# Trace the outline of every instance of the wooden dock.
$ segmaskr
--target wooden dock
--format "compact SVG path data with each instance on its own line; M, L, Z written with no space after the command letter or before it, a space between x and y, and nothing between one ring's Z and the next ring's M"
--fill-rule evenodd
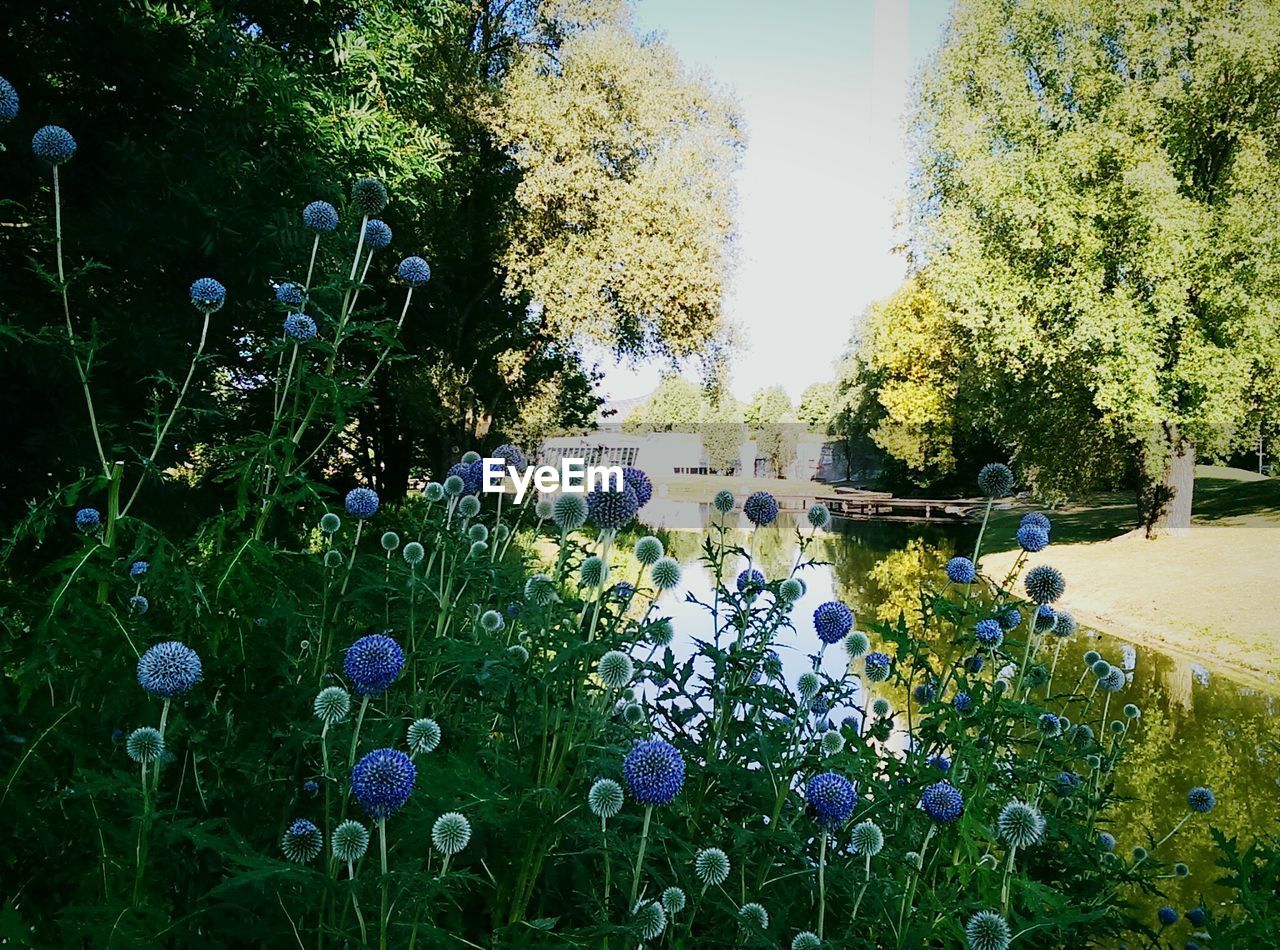
M827 506L833 516L855 520L880 520L917 522L924 521L965 522L973 519L978 510L978 504L961 500L937 500L894 497L891 493L851 489L837 490L835 494L818 496L816 500Z

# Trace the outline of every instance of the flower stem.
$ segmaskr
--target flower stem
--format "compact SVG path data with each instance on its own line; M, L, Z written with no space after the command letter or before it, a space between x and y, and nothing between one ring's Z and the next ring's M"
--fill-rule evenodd
M823 829L821 836L818 870L819 899L817 933L820 942L823 938L825 918L825 859L828 837L828 831Z
M628 907L634 907L638 895L642 869L649 833L653 806L649 804L646 808L634 874L632 887Z

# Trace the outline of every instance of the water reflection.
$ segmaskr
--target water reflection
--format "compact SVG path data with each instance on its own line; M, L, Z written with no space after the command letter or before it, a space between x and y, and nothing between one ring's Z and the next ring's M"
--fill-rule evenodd
M1083 631L1063 646L1058 669L1073 679L1083 668L1083 654L1092 649L1127 672L1128 685L1116 700L1134 703L1143 712L1118 779L1118 793L1130 799L1112 830L1122 853L1161 837L1186 813L1185 792L1196 784L1213 788L1220 802L1210 818L1226 835L1246 838L1256 829L1273 827L1280 784L1280 725L1276 695L1239 683L1191 659L1167 654L1093 631ZM797 631L781 636L778 650L789 685L809 667L819 645L811 620L814 607L836 597L853 608L857 617L912 624L918 610L917 593L922 577L937 577L950 555L972 552L974 529L970 526L848 522L815 542L815 556L827 564L803 572L808 590L791 615ZM716 514L704 505L663 500L656 520L646 507L646 520L674 530L669 551L685 566L685 586L664 598L661 609L676 620L676 653L688 656L692 638L709 636L707 614L683 600L687 589L706 601L713 581L699 560L703 525ZM1181 861L1192 868L1188 878L1164 880L1166 899L1183 911L1201 901L1222 901L1226 893L1211 882L1222 872L1213 866L1213 848L1207 821L1196 819L1188 823L1157 855L1167 864ZM787 574L796 560L796 529L809 530L803 518L784 514L777 524L749 535L745 521L736 520L734 542L753 550L754 565L772 579ZM838 675L846 659L843 650L829 650L823 659L824 669ZM1133 895L1140 905L1163 902ZM850 711L832 710L834 722ZM898 708L906 697L889 697Z

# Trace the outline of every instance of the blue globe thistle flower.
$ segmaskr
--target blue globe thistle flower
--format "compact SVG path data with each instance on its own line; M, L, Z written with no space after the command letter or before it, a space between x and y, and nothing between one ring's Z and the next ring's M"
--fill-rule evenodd
M597 673L603 685L609 690L619 690L626 686L632 679L634 675L634 665L631 657L622 651L611 650L603 654L597 666Z
M819 744L821 753L825 756L836 755L844 749L845 745L845 740L842 734L838 731L834 730L823 732Z
M997 618L1000 624L1006 632L1015 629L1021 625L1022 621L1022 615L1020 610L1016 607L1010 607Z
M665 551L663 544L658 538L651 536L646 536L639 539L634 546L634 553L639 563L643 566L651 566L664 555Z
M367 850L370 837L368 829L358 821L349 818L341 823L334 829L331 840L331 852L334 858L342 863L353 864L364 856Z
M284 333L290 339L296 342L307 342L314 339L317 335L317 327L315 321L309 315L302 313L292 313L287 316L283 324Z
M402 556L405 562L412 566L421 563L425 556L425 550L422 544L416 541L411 541L404 545L402 552Z
M635 516L639 506L635 491L629 486L624 484L622 491L604 487L596 488L587 495L587 503L589 518L600 530L615 530L628 524Z
M1063 575L1056 569L1048 565L1038 565L1030 570L1027 574L1024 583L1029 598L1034 602L1041 605L1052 603L1060 599L1064 592L1066 584Z
M642 941L654 941L667 929L667 913L659 901L642 901L638 902L633 910L633 916L632 925L638 933Z
M716 493L713 499L713 506L720 514L726 514L734 508L735 500L733 493L727 490L723 489Z
M1066 639L1073 635L1078 629L1078 623L1074 617L1070 612L1063 610L1056 610L1056 623L1053 628L1053 632L1055 636L1061 639Z
M307 863L318 857L323 845L323 837L318 827L307 819L297 819L289 827L282 837L281 848L287 860L297 863Z
M1193 788L1188 792L1187 799L1188 806L1192 811L1202 814L1210 812L1216 806L1216 797L1208 787L1198 786Z
M451 856L465 849L470 840L472 832L469 820L459 812L448 812L437 818L432 827L432 842L437 851L446 856Z
M318 693L313 702L313 709L315 716L328 726L344 721L350 712L350 697L346 690L340 687L331 686L323 689Z
M959 584L969 584L975 581L977 576L975 566L969 558L958 556L950 559L945 566L946 575L951 582Z
M882 850L884 843L884 836L882 830L872 821L868 820L859 823L852 829L850 839L851 849L857 854L868 857L874 857Z
M749 496L743 506L744 513L750 522L757 527L763 527L772 523L777 517L779 509L777 501L770 493L763 491L757 491Z
M369 219L365 225L364 237L366 246L377 249L385 248L390 244L393 236L391 228L379 219Z
M671 557L665 556L657 561L651 569L651 576L655 587L662 592L675 588L680 582L682 572L678 561Z
M1097 837L1097 843L1100 850L1107 853L1114 852L1116 845L1116 838L1111 834L1105 831L1099 833Z
M351 778L351 794L372 819L383 820L395 814L406 804L413 790L416 777L416 768L409 756L398 750L385 748L372 751L360 759L353 770Z
M313 780L306 780L302 786L303 791L307 794L313 797L318 794L319 786L317 782Z
M672 886L663 889L660 900L664 909L668 914L677 914L683 911L687 903L686 893L680 887Z
M1000 812L997 819L997 828L1002 839L1015 848L1027 848L1041 841L1045 828L1045 819L1035 806L1014 800L1005 805Z
M918 704L923 705L930 703L936 698L936 687L934 683L930 682L922 682L914 687L912 693L913 697Z
M1020 519L1019 528L1028 527L1036 528L1045 533L1046 535L1051 533L1051 523L1049 518L1040 512L1032 512L1025 515Z
M1038 729L1042 735L1050 738L1058 736L1061 732L1061 719L1055 714L1046 712L1039 717L1038 722Z
M1167 905L1160 907L1157 911L1157 919L1162 926L1171 926L1177 922L1179 918L1178 912L1172 907Z
M1004 917L992 910L983 910L973 915L966 924L965 932L968 950L1008 950L1011 938L1009 927Z
M126 743L126 752L132 761L145 765L150 764L160 759L165 754L165 744L164 739L159 730L152 727L140 727L129 734Z
M984 496L991 498L1001 498L1009 495L1014 486L1014 476L1009 467L1001 463L991 463L983 466L977 477L977 483Z
M365 487L358 487L349 491L345 498L345 507L347 512L354 517L361 519L371 518L378 510L380 502L377 492Z
M817 696L810 705L810 713L816 718L825 717L830 710L830 703L825 699Z
M856 802L856 795L852 784L847 778L834 772L827 772L815 776L809 780L806 789L806 801L816 814L819 824L830 829L841 826L850 818Z
M339 221L338 212L331 203L321 200L317 200L306 205L303 211L303 225L309 229L321 232L331 232L337 228Z
M17 91L7 79L0 77L0 125L10 122L19 114L19 97Z
M878 697L871 703L871 708L873 715L882 719L889 716L892 709L891 704L887 698L883 697Z
M736 579L736 588L740 593L744 593L751 589L757 590L763 588L766 582L764 575L759 570L753 569L748 569L739 573Z
M397 276L406 283L413 287L422 287L430 280L431 274L430 266L423 258L416 256L410 256L403 259L397 269Z
M395 681L403 667L405 659L403 651L395 640L384 634L372 634L359 638L347 649L344 661L344 672L353 685L355 691L363 695L374 695L382 693Z
M625 581L621 581L610 587L610 594L619 601L624 603L628 601L634 596L636 589L631 583Z
M944 754L938 753L928 759L928 764L939 771L945 774L951 771L952 763L949 757Z
M525 455L519 447L513 444L505 443L494 449L491 457L502 459L508 467L512 467L519 471L523 471L528 465Z
M1124 688L1126 684L1126 676L1123 670L1117 667L1112 667L1110 671L1098 681L1098 686L1103 692L1112 693L1118 692Z
M878 683L888 679L891 661L887 655L881 652L874 651L867 654L864 660L865 673L868 680Z
M831 515L829 510L824 504L816 502L807 509L806 517L811 526L815 528L824 529L831 523Z
M943 780L929 786L923 791L920 804L925 813L934 821L941 824L951 824L960 817L964 809L964 800L961 792L948 782Z
M981 672L985 664L985 657L976 654L965 659L965 668L968 673L975 675Z
M149 600L144 596L139 594L130 597L129 606L132 612L139 616L146 613L149 608Z
M35 157L52 165L58 165L69 161L73 156L77 148L75 140L67 130L57 125L46 125L37 130L32 139L32 150Z
M460 460L464 464L470 464L481 461L481 457L479 453L473 450L469 450L464 452Z
M88 532L100 525L101 517L98 510L90 507L79 509L75 514L75 523L78 529Z
M626 756L623 767L623 775L632 796L639 803L647 806L669 804L681 790L685 776L685 763L679 752L669 743L659 738L637 743Z
M870 641L868 636L861 631L853 630L845 640L845 648L850 658L857 658L862 656L868 652L870 648Z
M959 692L954 697L952 703L956 712L962 715L966 715L972 711L974 706L973 700L969 694L965 692Z
M738 914L739 921L743 928L750 933L764 933L769 927L769 916L766 909L759 902L749 902L740 906Z
M450 468L448 475L458 475L464 482L466 494L478 494L483 488L483 463L479 459L470 461L463 461Z
M474 541L488 541L488 530L487 526L478 522L469 527L466 533L469 540Z
M1057 619L1057 615L1053 608L1046 604L1041 604L1036 610L1034 614L1034 629L1036 633L1043 634L1053 631L1056 627Z
M1186 910L1185 917L1192 926L1199 927L1203 927L1207 920L1207 914L1203 908L1197 907Z
M444 498L446 493L444 487L441 483L432 481L428 483L423 490L423 495L429 503L436 503L440 501Z
M992 649L999 647L1002 643L1004 638L1004 632L999 622L992 619L985 619L975 624L975 639L980 645Z
M632 489L636 495L638 506L642 508L651 500L653 493L653 487L651 479L643 470L631 466L623 467L624 484Z
M822 604L814 611L813 620L818 637L824 644L834 644L847 636L852 628L854 619L852 613L848 607L837 601L829 601Z
M1147 850L1141 846L1136 846L1131 850L1132 857L1135 863L1138 862L1145 861L1148 856Z
M480 618L480 627L487 632L492 633L500 631L505 625L505 620L502 614L495 610L490 609L485 611Z
M1080 786L1082 780L1074 772L1068 771L1061 771L1056 778L1056 785L1059 795L1066 797L1074 794Z
M325 533L331 535L335 534L341 527L341 518L336 514L331 512L327 512L321 517L319 525L321 530Z
M556 497L552 507L552 521L564 532L573 531L583 526L587 519L589 511L586 499L580 493L562 493Z
M804 589L799 579L795 578L788 578L781 583L779 587L779 596L786 604L792 604L800 598L804 594Z
M1049 534L1034 525L1023 525L1017 529L1016 536L1017 541L1024 551L1034 553L1041 551L1049 545Z
M131 578L137 579L146 575L149 569L149 562L142 560L137 560L131 565L129 573Z
M465 518L470 518L475 516L479 513L481 505L478 496L471 494L462 497L458 503L458 512Z
M442 738L441 728L434 719L424 717L416 720L408 726L406 741L412 754L429 754L437 748Z
M582 584L589 588L595 588L602 585L607 574L607 565L599 555L593 555L584 559L579 568L579 577Z
M201 660L196 652L181 642L169 641L154 645L144 652L137 664L137 678L141 687L149 693L166 698L173 698L189 690L200 678L202 671Z
M363 215L374 215L380 213L386 206L389 199L385 185L377 179L365 177L357 180L352 186L351 197L352 204L356 211Z
M589 809L595 816L606 820L615 816L620 812L624 802L624 793L621 785L612 779L600 778L595 781L588 792L587 800Z
M221 309L225 302L226 292L225 286L215 279L208 277L202 277L194 281L189 288L190 301L195 308L206 315L211 314Z
M281 282L275 286L275 293L277 301L288 306L300 306L306 301L306 292L302 286L291 282Z

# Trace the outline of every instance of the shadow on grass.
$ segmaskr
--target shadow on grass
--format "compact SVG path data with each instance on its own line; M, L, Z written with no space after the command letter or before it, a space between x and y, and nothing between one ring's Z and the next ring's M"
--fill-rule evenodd
M1196 497L1194 503L1194 515L1197 520L1208 522L1226 520L1260 514L1271 514L1280 515L1280 479L1271 479L1252 481L1242 481L1225 478L1197 478L1196 483Z

